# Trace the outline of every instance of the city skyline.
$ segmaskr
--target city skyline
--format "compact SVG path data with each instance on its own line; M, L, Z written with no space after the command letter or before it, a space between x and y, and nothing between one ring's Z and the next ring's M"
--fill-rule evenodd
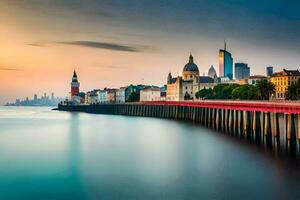
M1 0L0 5L0 26L1 30L0 45L0 89L1 95L0 104L12 101L21 96L29 96L34 93L49 92L53 91L60 96L64 96L68 91L69 78L75 67L84 83L81 90L87 91L93 88L118 87L125 85L140 83L159 85L165 84L167 73L172 72L175 76L180 74L187 55L192 52L199 67L200 74L206 73L212 64L218 72L218 49L222 48L226 38L228 51L232 53L234 62L245 62L250 65L252 74L265 74L266 66L274 66L274 71L278 71L283 68L298 69L299 40L297 36L300 32L299 20L300 16L296 9L300 3L292 0L288 6L282 1L273 1L271 6L266 0L259 4L249 1L220 1L216 4L206 1L184 3L183 1L156 2L146 1L140 2L132 1L125 3L117 1L103 2L85 1L85 3L78 1L39 1L33 0L25 1L13 1ZM272 22L272 27L268 26Z

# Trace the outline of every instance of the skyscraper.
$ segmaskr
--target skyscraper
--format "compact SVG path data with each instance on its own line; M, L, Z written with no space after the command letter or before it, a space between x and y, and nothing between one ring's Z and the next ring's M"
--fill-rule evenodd
M266 75L269 76L273 75L273 66L270 66L266 67Z
M249 68L247 63L235 63L235 79L238 80L244 79L250 76L250 66Z
M220 49L219 52L219 76L222 77L227 77L232 80L233 78L233 59L231 53L227 51L226 46L226 40L225 42L224 49Z

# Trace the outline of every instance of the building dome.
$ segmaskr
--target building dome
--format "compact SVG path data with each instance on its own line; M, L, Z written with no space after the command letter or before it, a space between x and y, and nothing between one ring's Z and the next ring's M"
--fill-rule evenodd
M199 73L199 71L198 66L194 63L193 58L192 54L191 56L190 54L189 61L184 67L183 72L194 72Z
M214 69L213 64L209 69L208 73L208 77L209 75L210 77L215 78L217 76L215 68Z

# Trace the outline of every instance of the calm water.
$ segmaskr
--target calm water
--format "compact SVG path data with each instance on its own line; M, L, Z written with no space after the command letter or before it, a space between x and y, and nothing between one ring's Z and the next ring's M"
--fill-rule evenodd
M160 119L75 113L52 111L48 108L38 108L0 107L0 199L169 199L299 199L300 177L297 168L290 162L282 161L256 147L205 128L188 123Z

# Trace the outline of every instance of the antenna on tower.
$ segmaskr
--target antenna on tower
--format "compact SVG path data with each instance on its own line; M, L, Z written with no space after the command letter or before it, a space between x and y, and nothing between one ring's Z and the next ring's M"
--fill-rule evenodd
M226 40L224 40L224 49L225 51L227 47Z

